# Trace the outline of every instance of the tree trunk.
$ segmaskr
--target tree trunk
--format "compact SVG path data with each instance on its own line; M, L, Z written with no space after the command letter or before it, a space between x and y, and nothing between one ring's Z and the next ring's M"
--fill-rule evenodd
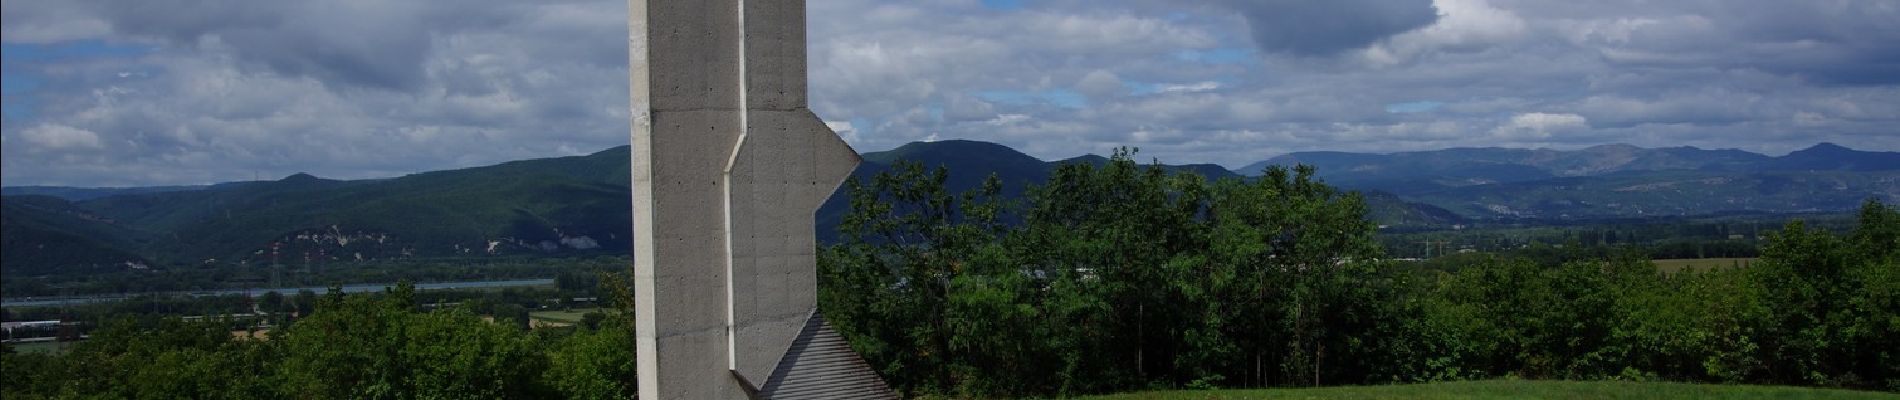
M1264 370L1262 372L1262 356L1258 350L1254 351L1254 370L1252 378L1255 381L1251 384L1257 387L1261 387L1265 386Z
M1313 386L1320 386L1320 374L1323 357L1324 345L1316 340L1315 347L1316 345L1313 367Z

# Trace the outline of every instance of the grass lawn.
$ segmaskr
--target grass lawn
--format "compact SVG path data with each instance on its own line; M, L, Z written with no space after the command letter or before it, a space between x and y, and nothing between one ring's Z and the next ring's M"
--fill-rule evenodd
M608 308L577 308L566 311L536 311L530 313L530 318L538 320L571 324L580 322L582 318L586 313L593 312L611 313L615 311Z
M70 342L46 341L40 341L36 342L29 342L13 343L9 345L18 353L46 353L63 354L74 343Z
M1703 259L1665 259L1651 260L1661 272L1677 272L1691 267L1698 271L1707 271L1715 269L1724 269L1738 266L1746 267L1757 260L1756 258L1707 258Z
M1900 394L1858 391L1770 386L1758 386L1600 381L1550 381L1492 380L1405 385L1245 390L1177 391L1142 392L1084 398L1100 400L1203 400L1226 399L1303 399L1326 400L1361 399L1654 399L1900 399Z

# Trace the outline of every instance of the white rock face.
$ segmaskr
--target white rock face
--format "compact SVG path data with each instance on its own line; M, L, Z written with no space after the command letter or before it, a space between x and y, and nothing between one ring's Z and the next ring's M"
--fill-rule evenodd
M595 249L600 247L597 241L588 236L583 235L576 237L563 237L560 244L574 249L581 250Z

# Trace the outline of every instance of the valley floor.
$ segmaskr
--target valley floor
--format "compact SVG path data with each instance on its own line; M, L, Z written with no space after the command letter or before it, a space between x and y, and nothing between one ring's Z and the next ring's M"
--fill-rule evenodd
M1612 399L1900 399L1900 394L1859 391L1773 386L1763 386L1605 381L1557 381L1491 380L1403 385L1241 390L1197 390L1140 392L1085 398L1099 400L1306 399L1322 400L1375 399Z

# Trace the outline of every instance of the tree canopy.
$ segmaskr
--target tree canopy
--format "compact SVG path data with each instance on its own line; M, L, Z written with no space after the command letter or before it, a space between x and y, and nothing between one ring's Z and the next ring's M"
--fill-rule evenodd
M1663 273L1636 249L1553 263L1495 255L1464 256L1455 268L1384 260L1359 194L1340 192L1317 180L1311 167L1270 168L1259 178L1212 180L1138 164L1125 149L1105 163L1063 165L1019 202L1004 200L997 179L967 193L949 193L944 184L950 171L904 162L870 179L847 182L852 208L841 228L841 241L820 251L821 307L884 377L905 393L980 396L1058 395L1151 388L1295 386L1408 382L1505 377L1568 379L1653 379L1900 389L1900 308L1896 308L1900 219L1892 208L1870 200L1862 209L1859 228L1845 238L1794 223L1771 238L1760 265L1751 268Z

